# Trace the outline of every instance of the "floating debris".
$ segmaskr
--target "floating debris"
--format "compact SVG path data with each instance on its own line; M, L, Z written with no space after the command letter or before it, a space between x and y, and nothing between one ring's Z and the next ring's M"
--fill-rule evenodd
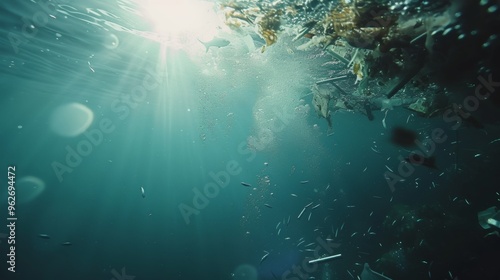
M390 172L394 173L394 172L391 168L386 165L385 166Z
M46 234L38 234L38 237L45 239L50 239L50 236Z
M500 138L499 138L497 139L496 139L490 142L489 144L490 144L500 141Z
M311 260L308 262L309 264L325 262L333 259L341 257L341 254L336 254L338 255L334 255L330 256L317 259L313 260Z
M297 218L300 219L300 218L306 209L306 207L304 207L300 213Z
M268 257L269 253L270 252L264 251L266 254L261 258L260 263L261 263Z

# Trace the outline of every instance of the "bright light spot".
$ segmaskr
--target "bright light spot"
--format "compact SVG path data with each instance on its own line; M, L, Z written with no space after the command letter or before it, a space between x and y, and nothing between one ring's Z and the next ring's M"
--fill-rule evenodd
M208 35L214 36L217 27L221 22L214 10L214 3L212 2L193 0L150 0L145 2L146 15L155 24L156 32L170 40L176 40L189 38L194 39L204 37Z
M59 135L67 137L73 137L78 135L84 132L91 124L93 120L93 112L87 107L79 103L69 103L61 106L55 110L51 117L50 126L53 131Z

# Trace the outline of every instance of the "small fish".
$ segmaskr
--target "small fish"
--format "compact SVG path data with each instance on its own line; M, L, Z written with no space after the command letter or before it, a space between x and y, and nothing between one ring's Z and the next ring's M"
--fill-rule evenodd
M73 244L70 242L65 242L60 245L66 246L70 246Z
M311 202L304 207L305 208L306 208L312 205L314 203L312 202Z
M276 224L276 229L278 229L278 228L281 223L282 222L278 222L277 226Z
M310 220L312 213L311 211L308 217L308 221L310 221Z
M304 180L299 182L301 183L299 184L306 184L310 182L308 180Z
M295 197L299 197L297 195L292 193L291 196Z
M229 41L222 38L216 37L215 36L212 40L204 42L198 39L198 41L204 45L206 49L206 53L210 49L208 48L213 47L219 48L227 46L231 43Z
M50 236L46 234L39 234L38 237L45 239L50 239Z
M268 204L264 204L264 206L266 206L268 208L274 208Z
M141 194L144 199L145 197L145 191L143 187L140 187L141 191Z
M318 208L321 204L319 204L315 205L315 206L310 209L312 210Z
M241 182L241 185L248 187L251 187L251 184L245 182Z

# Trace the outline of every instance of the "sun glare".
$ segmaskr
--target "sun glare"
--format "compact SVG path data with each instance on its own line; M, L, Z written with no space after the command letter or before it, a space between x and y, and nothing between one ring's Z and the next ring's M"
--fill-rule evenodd
M178 40L182 37L183 39L190 38L197 38L209 36L215 33L220 20L214 10L214 3L212 2L193 0L150 0L145 3L145 9L148 17L153 23L155 27L155 31L160 35L172 40Z

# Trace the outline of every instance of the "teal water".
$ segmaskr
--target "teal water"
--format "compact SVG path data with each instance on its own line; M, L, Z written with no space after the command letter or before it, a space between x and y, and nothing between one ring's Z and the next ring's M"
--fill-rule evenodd
M208 35L202 32L192 36L159 33L140 5L129 1L86 1L6 1L1 3L0 58L1 106L0 155L6 183L8 166L15 166L16 196L15 273L8 271L8 238L0 239L1 279L251 279L351 279L361 274L363 263L396 279L425 279L431 269L436 280L446 277L491 266L499 256L490 257L499 244L478 227L476 213L498 203L496 178L498 146L487 144L499 137L498 127L493 125L484 130L465 128L456 131L441 119L422 119L399 107L387 113L387 128L402 124L428 139L435 128L441 128L450 138L436 147L437 171L419 167L393 189L384 176L388 170L396 170L408 152L389 143L390 130L383 127L384 112L374 112L376 121L369 122L364 115L338 111L333 117L333 135L329 135L327 122L317 117L311 104L310 86L320 77L326 77L339 69L321 66L332 59L321 51L299 52L291 42L291 36L285 36L263 53L250 47L243 37L221 28L230 37L231 45L206 51L198 39ZM305 260L340 253L344 256L326 267L305 267ZM1 220L7 225L7 187L2 188ZM301 216L297 218L306 204L310 204ZM11 233L3 227L3 237Z

